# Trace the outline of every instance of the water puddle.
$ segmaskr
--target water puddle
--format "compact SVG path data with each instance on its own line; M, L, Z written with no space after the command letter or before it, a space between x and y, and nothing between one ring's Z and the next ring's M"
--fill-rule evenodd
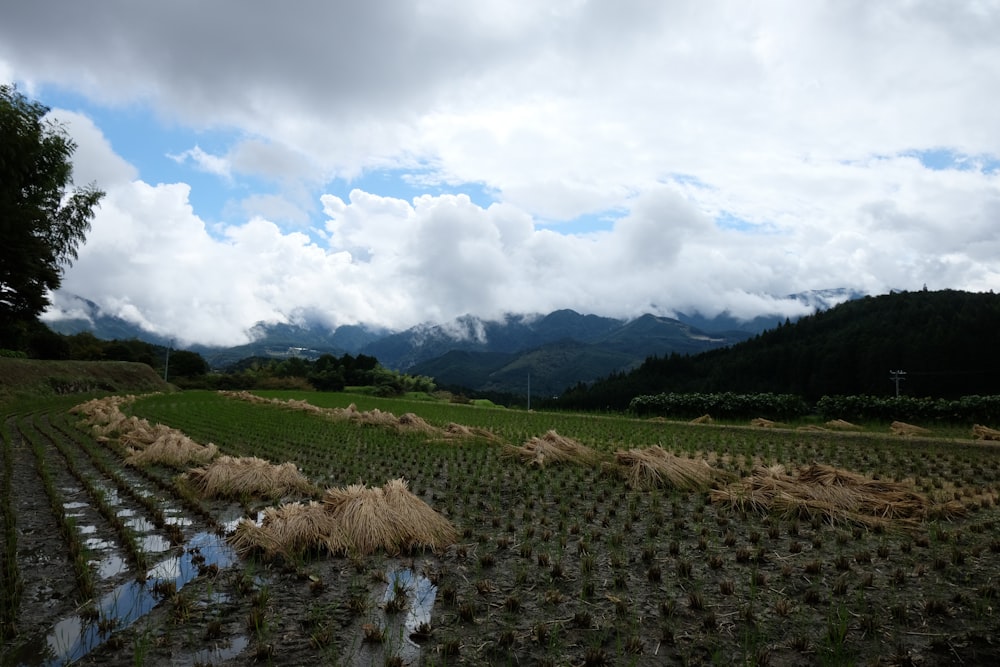
M179 514L179 510L168 510L164 510L164 523L168 525L174 525L182 527L193 525L193 520L190 518Z
M393 655L400 657L405 664L417 664L420 660L421 646L419 642L425 637L431 625L431 615L437 592L437 586L420 573L410 568L401 568L390 566L386 571L387 584L385 590L374 599L376 612L369 622L379 626L384 632L384 643L379 646L361 642L361 652L359 665L382 661L390 656L383 653L387 647L392 647Z
M171 664L177 667L193 667L197 665L209 665L219 663L239 655L249 644L249 637L241 635L224 644L172 657Z
M225 534L229 534L235 531L238 524L243 518L247 518L242 512L238 510L234 512L227 512L221 517L219 522L222 527ZM250 517L258 527L261 525L263 520L264 512L261 510Z
M98 528L94 525L81 525L77 526L78 532L82 535L95 534Z
M100 579L107 579L115 577L127 571L129 566L124 559L117 555L111 554L98 561L92 561L91 563L95 568Z
M69 510L82 509L90 506L88 503L79 501L74 501L72 502L64 502L63 506L65 510Z
M56 622L46 635L37 637L5 656L5 665L16 665L20 667L62 666L79 660L110 638L110 632L101 628L124 629L148 613L161 601L161 597L152 591L159 581L172 581L177 591L198 575L199 565L192 562L192 549L205 559L201 565L216 565L222 570L237 562L237 556L221 537L211 533L197 533L186 545L181 555L168 558L151 569L144 582L128 581L96 601L97 619L74 614ZM238 638L230 647L238 643Z
M117 544L113 541L103 539L94 537L96 538L88 538L84 541L84 545L87 550L94 551L105 551L113 549L117 547Z
M154 524L144 517L136 517L126 521L125 524L134 531L141 533L145 533L154 529Z
M401 593L405 595L405 616L402 621L406 631L405 635L408 640L423 624L430 625L431 613L437 594L437 587L427 578L411 569L390 569L387 573L388 584L382 600L382 608L395 597Z
M167 551L171 547L169 540L160 535L154 534L142 536L142 550L148 553L159 553Z

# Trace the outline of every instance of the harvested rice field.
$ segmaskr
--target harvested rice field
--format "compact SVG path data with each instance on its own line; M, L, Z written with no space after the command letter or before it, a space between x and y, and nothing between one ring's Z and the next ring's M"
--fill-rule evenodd
M1000 664L1000 443L974 438L971 426L911 435L889 424L803 429L530 412L344 394L262 392L258 394L191 392L92 399L65 397L2 404L0 619L0 665L456 665L851 664L891 665Z

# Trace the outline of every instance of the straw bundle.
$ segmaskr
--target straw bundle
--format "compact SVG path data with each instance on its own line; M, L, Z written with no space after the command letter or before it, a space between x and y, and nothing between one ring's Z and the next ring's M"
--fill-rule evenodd
M206 464L217 455L218 449L215 444L201 445L179 431L171 430L143 449L132 449L125 460L126 465L139 466L154 464L163 464L178 468L183 467L190 463L201 464Z
M484 429L471 429L450 423L445 429L440 429L430 424L414 413L406 413L399 417L388 411L382 411L376 408L369 411L360 411L354 403L345 408L322 408L303 400L291 399L285 400L261 397L246 391L222 391L221 394L233 398L259 404L263 403L277 405L338 420L345 420L361 425L370 425L390 428L402 432L415 432L445 437L483 437L492 440L498 439L495 435Z
M367 554L382 549L391 553L419 545L439 549L455 541L457 533L450 523L408 490L406 480L399 479L388 482L383 488L357 485L327 490L323 502L328 512L336 521L340 531L325 542L332 553L354 553Z
M438 549L453 543L457 538L457 533L451 523L437 513L425 502L409 491L406 480L399 478L387 482L383 487L384 497L396 527L403 539L402 544L407 547L423 545Z
M756 418L750 421L751 426L759 427L764 428L773 428L777 425L774 421L763 418Z
M275 498L291 493L310 494L313 490L313 485L299 471L293 463L273 464L261 458L221 456L207 466L191 469L186 474L188 480L197 491L206 497L240 498L246 495Z
M258 553L270 558L277 556L293 556L323 547L330 537L337 534L339 529L335 520L319 502L312 501L306 504L295 502L265 509L259 526L249 519L242 519L228 538L229 543L242 556Z
M704 459L691 459L677 456L655 445L645 449L618 450L615 454L615 461L628 486L634 489L650 489L664 487L671 487L684 490L705 490L724 477L725 473L711 467Z
M972 435L974 439L990 441L1000 441L1000 431L976 424L972 428Z
M428 433L438 433L440 430L431 425L414 413L406 413L398 418L397 425L401 430Z
M933 507L930 500L903 484L870 479L859 474L819 464L799 468L796 475L789 475L782 467L756 468L751 476L724 488L710 491L711 501L730 505L738 509L762 512L777 511L792 515L807 517L821 516L832 521L844 521L868 526L885 525L892 520L910 521L926 517L931 512L959 513L964 507Z
M555 430L549 430L544 436L532 438L521 447L511 447L507 449L509 453L520 458L524 461L534 465L543 466L549 463L571 462L573 463L592 464L598 461L600 457L598 453L573 439L559 435Z
M838 419L825 422L824 426L830 429L846 431L857 430L861 430L860 427L842 419Z
M379 487L366 487L363 483L340 488L332 488L327 490L324 496L323 503L326 510L335 519L339 528L337 534L330 536L326 543L330 551L337 554L349 552L365 554L372 553L383 547L390 552L399 550L395 539L396 527L390 515L390 510L385 498L384 490Z
M930 435L931 431L925 428L909 424L899 421L894 421L890 426L891 433L895 435L906 436Z
M691 424L709 424L713 423L713 420L709 414L705 414L701 416L693 419L688 422Z

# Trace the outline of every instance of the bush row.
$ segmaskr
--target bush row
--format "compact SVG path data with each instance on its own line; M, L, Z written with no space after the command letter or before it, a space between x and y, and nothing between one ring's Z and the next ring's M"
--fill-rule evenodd
M1000 395L984 396L975 395L952 399L921 398L904 396L896 397L882 397L866 395L853 396L824 396L817 402L815 410L824 419L840 419L860 421L888 421L897 420L927 423L932 422L964 424L972 423L989 424L1000 424Z
M1000 423L1000 396L967 396L957 399L943 399L908 397L883 397L867 395L839 396L824 396L814 405L810 405L797 395L768 393L742 394L725 392L721 393L666 393L636 396L630 403L629 411L641 416L655 415L682 418L692 418L707 414L715 418L734 419L761 417L777 420L787 420L815 414L825 420L838 419L863 422L886 422L896 420L926 423L934 422L954 424L978 423L987 425Z
M666 393L638 396L632 399L629 407L631 411L639 415L656 415L692 418L707 414L715 418L741 418L764 417L772 419L789 419L810 414L811 408L802 398L795 395L766 393L742 394L725 392L723 393Z

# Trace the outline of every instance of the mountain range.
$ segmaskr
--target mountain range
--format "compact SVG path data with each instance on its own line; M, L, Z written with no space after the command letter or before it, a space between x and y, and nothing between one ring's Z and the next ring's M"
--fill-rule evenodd
M383 366L403 372L433 377L440 386L461 387L480 392L550 395L563 391L566 387L634 368L649 356L701 352L738 343L784 322L785 318L772 316L741 320L724 313L713 317L680 313L670 317L647 314L628 320L560 310L545 314L511 314L498 321L485 320L469 314L443 324L422 324L400 332L361 325L345 325L334 329L314 323L257 324L248 332L253 342L229 348L190 346L218 370L247 357L284 358L295 355L313 359L323 354L363 354L376 357ZM123 319L103 313L95 303L78 296L76 305L87 317L47 322L51 329L63 334L89 332L101 339L138 339L169 346L169 338L152 334ZM864 295L850 290L836 289L800 293L792 297L816 311Z

